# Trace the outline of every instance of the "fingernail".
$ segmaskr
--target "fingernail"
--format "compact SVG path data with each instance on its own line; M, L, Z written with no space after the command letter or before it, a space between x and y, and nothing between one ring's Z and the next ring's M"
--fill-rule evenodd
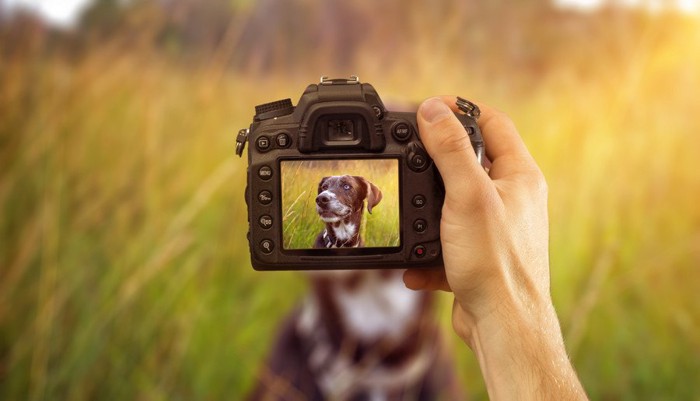
M423 119L428 122L432 122L437 120L438 118L451 112L450 108L442 102L442 100L438 98L431 98L422 103L420 107L419 112Z

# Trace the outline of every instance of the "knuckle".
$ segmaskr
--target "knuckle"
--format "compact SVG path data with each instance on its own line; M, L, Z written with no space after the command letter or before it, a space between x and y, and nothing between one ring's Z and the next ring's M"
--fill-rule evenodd
M548 193L548 185L545 177L542 171L538 168L534 168L529 174L528 185L534 193L546 196Z
M511 118L505 113L499 110L493 110L493 112L488 115L486 119L484 119L480 125L483 130L496 129L506 129L510 131L517 131L515 124Z
M548 196L549 191L549 187L548 184L542 175L542 179L538 182L538 192L545 197Z
M545 177L543 172L538 167L533 171L531 181L532 179L532 185L534 189L538 192L546 194L548 190L547 180Z
M502 114L499 116L499 120L504 127L512 131L516 131L517 133L517 128L515 123L509 116L502 112L499 112Z
M498 204L495 193L484 188L471 188L470 190L454 191L448 191L446 194L446 206L453 209L460 214L466 214L470 216L484 216L498 210Z
M436 129L438 135L436 135L436 144L439 149L444 152L460 152L466 149L472 149L471 141L468 134L460 124L450 119L444 119L438 123Z

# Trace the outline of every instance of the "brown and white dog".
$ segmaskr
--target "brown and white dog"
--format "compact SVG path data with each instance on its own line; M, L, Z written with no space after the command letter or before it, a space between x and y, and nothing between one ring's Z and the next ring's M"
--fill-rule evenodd
M345 176L332 176L322 178L318 186L318 195L316 199L316 210L321 220L326 224L326 228L317 238L313 247L318 248L363 247L364 243L360 235L365 199L367 200L367 210L370 214L373 208L382 200L382 191L363 177L357 176L343 175Z
M250 395L249 400L334 400L365 401L462 400L463 396L451 359L447 354L437 326L431 313L433 298L429 293L407 290L402 282L402 270L338 270L308 273L312 291L301 305L284 322L274 346L258 377L258 382ZM362 177L345 175L325 177L319 183L315 209L326 227L315 240L314 248L363 247L364 243L360 235L365 203L370 214L382 199L381 189Z

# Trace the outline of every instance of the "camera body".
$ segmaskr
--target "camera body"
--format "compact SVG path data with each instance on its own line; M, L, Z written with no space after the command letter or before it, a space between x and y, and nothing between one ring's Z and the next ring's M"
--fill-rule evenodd
M256 115L249 129L240 131L237 140L237 154L242 155L245 144L249 140L246 198L249 226L248 238L252 264L256 270L316 270L426 267L442 264L439 232L444 189L440 175L419 139L415 113L388 111L372 86L357 79L324 79L318 84L308 85L296 107L287 99L256 106ZM469 135L478 158L483 159L484 147L477 121L478 107L460 98L457 104L464 113L455 113Z

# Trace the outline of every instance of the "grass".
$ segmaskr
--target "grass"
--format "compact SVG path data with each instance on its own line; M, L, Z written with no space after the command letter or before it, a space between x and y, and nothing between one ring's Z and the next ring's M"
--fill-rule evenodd
M307 286L301 276L287 272L259 274L250 268L246 240L246 214L243 200L246 160L233 157L235 133L251 121L253 104L298 94L316 76L264 78L223 73L216 69L184 70L146 54L124 55L122 49L106 47L73 63L31 52L0 62L0 399L240 399L250 386L281 317L302 297ZM550 192L552 293L572 359L592 400L699 400L696 376L700 369L700 241L699 106L700 28L686 26L665 42L640 42L635 57L620 65L611 65L583 81L574 69L562 69L531 82L515 75L493 84L459 72L465 67L446 67L438 80L434 63L417 64L409 71L362 71L385 98L418 100L437 93L458 93L496 105L511 115L548 179ZM452 336L460 373L474 399L487 398L475 358ZM437 311L449 332L449 296L444 295ZM525 91L510 91L508 82L528 87Z
M2 171L0 202L3 212L0 246L2 277L0 284L0 395L4 399L45 399L226 398L247 388L279 316L285 312L277 297L255 290L265 278L250 271L245 237L246 214L242 186L234 184L245 179L245 161L232 157L236 129L250 118L250 104L236 99L241 86L229 80L222 88L208 76L193 76L154 61L145 69L138 58L116 58L107 50L74 67L60 60L17 60L2 67ZM284 273L275 293L293 297L303 291L303 283ZM250 325L256 316L269 325Z
M339 162L331 161L286 161L282 163L282 208L284 249L311 249L318 234L325 228L325 224L319 219L315 206L318 184L323 177L348 174L363 177L376 186L382 191L382 198L371 213L364 213L360 234L364 241L366 247L398 247L400 242L399 201L399 183L397 160L370 161L350 160Z

